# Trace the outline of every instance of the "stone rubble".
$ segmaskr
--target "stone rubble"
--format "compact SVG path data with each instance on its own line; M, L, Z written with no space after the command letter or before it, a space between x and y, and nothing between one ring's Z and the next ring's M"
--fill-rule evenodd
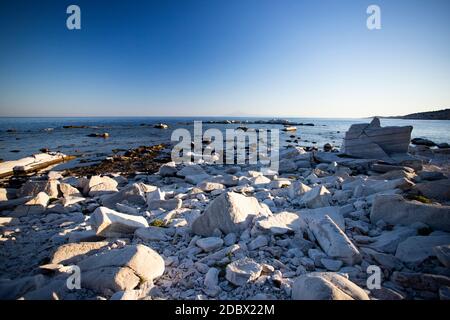
M277 173L263 175L257 165L222 165L198 163L190 165L168 163L161 165L157 173L148 175L122 176L116 172L101 175L69 177L53 172L49 176L33 177L17 189L0 189L0 299L109 299L116 300L139 299L219 299L223 300L280 299L335 299L356 300L379 299L431 299L448 298L450 281L450 201L448 193L448 159L442 162L442 152L438 159L428 146L418 145L412 149L413 156L397 157L406 152L404 141L410 133L401 131L390 143L382 139L386 132L393 136L398 129L379 128L376 122L357 130L378 133L371 141L370 159L342 157L334 150L308 152L298 146L281 150L281 170ZM369 289L366 282L371 264L382 269L381 289ZM71 290L65 285L74 265L81 269L81 290ZM348 140L345 147L352 152L359 146ZM435 159L431 165L424 154Z

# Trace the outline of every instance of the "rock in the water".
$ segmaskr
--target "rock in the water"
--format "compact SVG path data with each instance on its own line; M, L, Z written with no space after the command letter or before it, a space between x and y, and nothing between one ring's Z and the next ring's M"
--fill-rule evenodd
M426 204L415 201L406 201L401 195L377 195L372 206L370 217L373 224L382 219L385 223L395 224L410 225L419 222L423 223L434 229L450 232L450 206L444 206L432 204Z
M397 127L381 127L380 122L378 118L374 118L370 124L353 124L347 132L346 132L341 151L348 155L360 158L373 159L389 159L390 156L396 154L406 154L410 143L412 128L412 126Z
M304 194L301 199L301 203L305 205L307 208L316 209L314 208L319 208L327 206L329 206L331 197L331 193L328 191L326 187L322 186L317 186Z
M206 252L210 252L222 247L223 243L224 243L222 239L217 237L210 237L206 238L203 238L196 241L196 245L202 249Z
M270 214L270 211L265 207L259 204L258 200L253 197L249 197L233 192L226 192L221 195L212 201L205 210L203 214L194 221L192 225L192 231L196 234L204 236L211 236L216 228L225 234L232 233L239 233L248 227L253 218L261 213Z
M110 209L105 207L98 207L91 216L90 221L93 226L96 230L96 234L101 236L108 237L114 237L129 236L133 234L136 229L149 226L145 218L138 216L123 214Z
M329 256L343 261L348 264L352 265L361 261L361 256L358 250L346 235L329 216L325 216L325 218L319 221L313 221L309 222L309 226L324 252Z
M303 275L296 279L292 288L292 299L297 300L369 300L368 296L364 290L343 276L337 273L325 272L315 272Z
M450 234L441 234L439 235L419 236L411 237L400 243L398 246L395 256L401 260L406 263L419 264L425 260L430 257L435 256L434 247L450 244Z
M262 266L254 261L253 259L247 258L242 258L231 263L227 265L226 270L226 279L232 283L237 286L242 286L257 279L260 275L262 270Z

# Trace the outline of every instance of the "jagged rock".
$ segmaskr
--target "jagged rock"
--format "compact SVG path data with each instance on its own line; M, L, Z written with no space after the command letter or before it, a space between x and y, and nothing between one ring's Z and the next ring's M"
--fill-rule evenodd
M437 246L433 248L433 250L435 254L438 259L445 267L450 268L450 244L446 244L448 245Z
M63 195L64 196L66 197L69 196L81 197L82 196L79 190L69 184L65 183L60 183L59 185L59 189Z
M424 204L417 201L406 201L401 195L377 195L372 206L370 217L371 222L375 223L381 219L387 223L394 224L410 225L419 222L424 223L434 229L446 231L450 231L450 206L443 206L432 204Z
M104 241L99 242L88 242L74 243L66 244L61 246L55 251L53 255L50 263L55 264L72 265L84 259L86 254L93 254L97 252L101 249L103 249L107 247L109 243Z
M322 186L317 186L312 189L304 194L301 199L301 203L305 205L307 208L316 209L314 208L319 208L327 206L329 206L331 197L331 194L326 187Z
M321 247L328 256L344 261L348 264L352 265L361 261L361 256L358 250L346 235L329 216L324 216L326 217L319 221L312 221L308 222L309 227L313 233Z
M306 193L312 189L308 186L299 181L295 181L295 182L291 184L288 190L289 190L289 196L291 199L295 198L299 196L303 196Z
M58 186L59 182L56 180L37 181L29 180L23 184L21 188L17 192L17 197L20 198L28 196L37 196L41 192L45 193L51 198L59 198L59 191Z
M105 207L98 207L91 216L90 221L92 225L96 230L96 234L100 236L109 237L115 237L128 236L133 234L136 229L149 226L145 218L137 216L124 214L115 211Z
M265 232L269 232L276 235L299 231L306 230L307 227L304 221L300 219L299 215L295 213L285 212L274 214L263 219L256 221L255 225L261 230Z
M212 201L205 210L203 214L194 221L192 225L192 231L196 234L204 236L211 236L216 228L223 232L224 234L233 233L239 233L248 227L253 218L261 213L268 215L270 212L267 208L259 204L256 198L252 197L247 197L237 193L231 192L226 192L221 195Z
M378 118L374 118L370 124L353 124L347 132L346 132L341 151L348 155L360 158L373 159L389 159L390 156L394 154L403 154L407 153L411 138L412 126L396 127L381 127L380 122Z
M46 193L42 192L40 192L34 197L22 205L18 206L14 211L12 215L15 217L20 217L25 216L31 214L39 214L44 213L47 207L48 201L49 203L50 198Z
M395 256L401 260L406 263L419 264L425 260L430 257L435 256L435 252L433 250L434 247L444 245L448 245L450 242L450 234L444 234L432 235L434 234L427 236L419 236L411 237L400 243L398 246Z
M223 241L221 238L215 237L207 237L209 238L204 238L198 239L195 244L206 252L210 252L220 248L222 247L224 242Z
M218 286L219 276L219 270L215 268L210 268L207 272L204 279L204 285L207 290L207 293L214 297L220 291L220 287Z
M338 273L324 272L315 272L303 275L296 279L292 288L292 299L297 300L370 300L366 292L354 283Z
M450 201L450 179L442 179L438 180L420 183L415 185L414 189L420 192L424 196L428 198L444 201Z
M118 184L117 181L109 177L105 176L92 176L84 187L83 193L86 194L90 194L88 195L92 197L97 196L119 191L117 189Z
M227 265L226 270L226 279L230 282L237 286L242 286L257 279L260 275L263 267L252 259L248 258L242 258L231 263Z
M142 206L146 204L146 193L153 191L157 188L155 187L146 185L142 183L135 183L131 185L124 188L118 192L110 195L108 195L102 198L102 205L114 209L118 209L116 205L117 203L121 203L125 201L129 204L137 205L138 206Z

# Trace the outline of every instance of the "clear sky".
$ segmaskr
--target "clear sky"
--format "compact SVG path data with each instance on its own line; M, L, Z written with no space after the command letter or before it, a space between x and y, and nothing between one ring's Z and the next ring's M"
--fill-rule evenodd
M38 1L2 0L0 6L0 116L129 116L250 115L312 117L356 117L376 115L395 115L450 107L450 1L446 0L327 0L206 0L160 1L42 0ZM66 7L75 3L81 7L81 30L67 30L66 25ZM369 4L380 5L382 29L370 31L366 26L366 10Z

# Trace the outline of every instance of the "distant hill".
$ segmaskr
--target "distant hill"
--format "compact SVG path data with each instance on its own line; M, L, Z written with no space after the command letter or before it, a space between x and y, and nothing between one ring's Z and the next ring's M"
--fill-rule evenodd
M443 109L443 110L424 112L410 114L402 116L395 116L385 117L381 116L378 118L404 119L425 120L450 120L450 109Z

